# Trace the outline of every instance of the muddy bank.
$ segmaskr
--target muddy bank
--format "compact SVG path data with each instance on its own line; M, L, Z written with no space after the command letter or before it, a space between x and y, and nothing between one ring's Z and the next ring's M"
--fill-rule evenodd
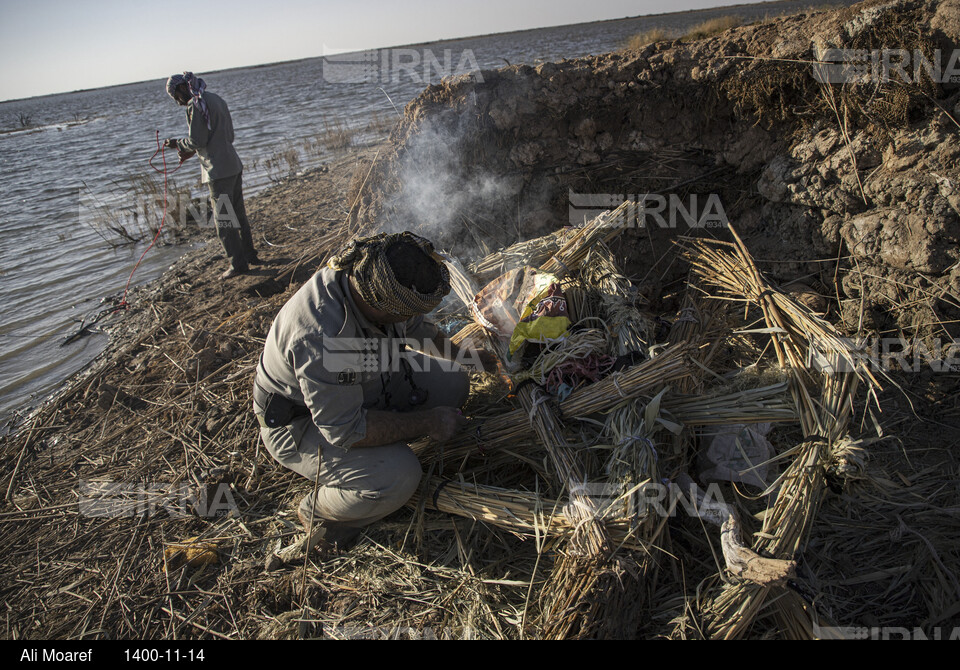
M0 513L0 537L7 548L0 591L13 609L3 632L6 639L95 637L160 638L171 632L154 617L157 595L179 587L165 572L161 538L234 536L237 550L252 537L258 547L230 569L232 574L260 575L265 548L296 530L283 511L297 482L278 469L261 449L249 395L253 371L272 319L285 301L344 238L348 191L355 172L376 154L375 148L356 150L297 178L286 180L246 203L262 265L228 282L218 279L227 264L216 240L179 260L160 280L130 293L130 309L110 326L111 344L97 359L31 416L18 434L1 437L3 509ZM197 503L210 513L216 489L246 511L240 516L199 515ZM116 486L114 514L85 508L85 501L105 486ZM272 585L243 598L278 597L281 589ZM245 637L257 637L269 618L256 618ZM201 631L187 624L181 634L194 635ZM175 496L156 493L158 483ZM217 565L230 560L220 552Z
M619 249L650 296L681 277L684 269L661 262L678 234L723 236L721 228L696 229L679 209L673 223L668 216L672 201L702 217L709 201L738 229L758 258L772 260L769 270L781 282L803 276L827 296L839 298L845 323L853 329L943 331L938 325L960 319L960 213L960 105L960 83L933 81L923 69L914 77L917 54L940 62L946 72L960 37L960 7L956 2L870 1L849 8L805 14L737 28L698 43L660 42L639 50L560 62L479 72L430 87L406 108L404 121L393 136L393 148L377 165L354 218L363 223L404 228L412 224L455 249L489 248L541 233L582 216L575 194L653 195L650 208L667 205L659 219L647 216L645 228L629 232ZM910 83L893 80L872 85L821 84L812 64L825 49L904 50L914 58L906 68Z

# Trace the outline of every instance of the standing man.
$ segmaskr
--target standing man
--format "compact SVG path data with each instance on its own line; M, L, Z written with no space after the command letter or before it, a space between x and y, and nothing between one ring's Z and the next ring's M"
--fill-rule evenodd
M205 82L189 71L169 77L166 86L167 93L180 105L187 108L186 115L189 132L187 137L179 139L165 139L164 146L178 150L181 162L196 153L201 163L203 183L208 184L218 238L231 266L220 276L223 280L247 272L250 264L259 264L246 214L242 194L242 163L233 146L234 132L232 121L227 105L219 96L207 91Z
M409 232L355 239L300 288L279 312L268 334L256 372L254 403L262 440L274 460L312 481L316 488L300 504L299 517L308 533L308 546L330 547L347 545L368 525L399 509L414 494L421 477L421 465L407 443L428 436L440 441L450 439L466 422L459 409L466 400L470 387L465 373L454 361L467 354L475 365L494 360L489 352L460 351L422 316L435 308L450 289L448 270L428 241Z

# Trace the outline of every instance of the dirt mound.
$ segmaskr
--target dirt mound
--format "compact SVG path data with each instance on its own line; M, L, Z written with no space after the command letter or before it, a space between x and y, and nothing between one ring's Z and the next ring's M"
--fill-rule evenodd
M848 327L926 329L959 318L960 242L960 140L960 65L950 58L960 39L959 3L910 1L868 2L840 10L811 13L737 28L695 43L662 42L634 51L470 74L429 87L407 107L390 152L380 157L353 214L360 223L398 229L416 228L457 252L486 251L584 218L577 202L603 203L603 193L645 201L648 215L619 247L636 279L671 282L684 274L683 266L662 260L679 234L724 236L715 220L684 216L691 211L734 222L758 257L776 262L768 270L778 279L810 277L827 296L839 297ZM879 77L870 83L828 83L840 70L816 70L816 60L828 58L830 49L858 50ZM895 72L904 55L906 80ZM922 59L941 66L940 78Z

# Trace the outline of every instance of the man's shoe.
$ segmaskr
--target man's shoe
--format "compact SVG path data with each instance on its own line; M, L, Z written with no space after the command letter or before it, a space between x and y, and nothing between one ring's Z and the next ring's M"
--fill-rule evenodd
M229 279L236 276L244 274L249 270L245 269L237 269L232 267L220 274L220 279L223 280Z
M268 553L264 566L267 573L276 570L286 565L294 565L311 552L322 560L328 559L349 548L359 535L363 528L349 527L344 525L315 518L313 524L312 533L305 534L290 545L283 548L279 539L273 550ZM310 527L309 518L298 510L298 516L305 531Z
M349 549L361 532L362 528L346 526L340 523L322 520L316 516L313 521L312 533L310 529L310 518L303 511L298 509L298 516L307 535L306 542L307 551L315 547L322 554L328 554Z

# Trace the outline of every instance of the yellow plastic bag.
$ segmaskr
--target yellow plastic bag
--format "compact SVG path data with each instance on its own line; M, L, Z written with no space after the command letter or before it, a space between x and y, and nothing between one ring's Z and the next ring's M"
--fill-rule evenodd
M509 271L488 284L475 296L472 308L475 320L488 331L508 343L508 349L511 357L528 341L543 343L563 337L571 324L565 297L555 276L540 272L530 266Z
M571 324L566 298L556 278L550 274L538 273L534 277L534 295L527 303L511 336L509 350L511 357L527 342L545 343L565 336Z

